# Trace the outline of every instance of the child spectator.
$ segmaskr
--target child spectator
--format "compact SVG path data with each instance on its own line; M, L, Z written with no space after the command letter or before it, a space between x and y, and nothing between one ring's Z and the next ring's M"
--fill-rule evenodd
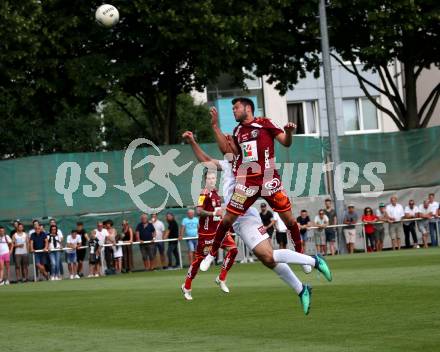
M80 279L80 277L77 273L77 248L81 246L81 236L77 234L77 230L72 230L71 234L67 237L66 246L68 247L67 252L67 259L68 267L70 275L70 279Z
M120 233L117 233L115 237L115 241L116 245L114 246L113 247L113 251L114 265L116 273L121 273L122 265L123 250L122 246L123 240L124 235Z
M325 213L323 209L321 209L316 217L315 217L314 221L315 225L319 228L314 230L314 237L316 248L316 254L319 254L326 255L326 242L325 229L329 224L329 220Z
M89 273L88 277L99 277L99 265L100 261L99 248L100 250L99 240L96 236L96 232L94 230L91 234L91 237L88 242L89 252Z

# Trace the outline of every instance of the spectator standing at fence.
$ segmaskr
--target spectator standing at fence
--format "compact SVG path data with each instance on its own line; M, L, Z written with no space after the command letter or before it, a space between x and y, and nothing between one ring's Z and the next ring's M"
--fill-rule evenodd
M4 227L0 225L0 285L9 285L10 260L13 248L11 236L7 235Z
M280 249L286 249L287 247L287 228L277 212L274 212L273 218L275 223L274 228L275 226L276 236L276 240L278 244Z
M146 242L150 242L154 241L155 237L155 229L153 225L149 222L147 214L141 214L141 222L137 225L136 230L136 240L141 242L140 249L143 261L144 266L144 270L149 270L150 271L154 269L154 243L143 243Z
M52 218L52 219L49 220L49 228L50 230L50 226L57 226L57 234L63 237L64 238L62 230L58 228L56 220ZM50 259L50 253L48 256L49 260L47 261L48 265L46 267L46 271L51 272L50 265L51 264ZM63 271L63 267L61 264L60 269L60 273L62 277L64 273ZM43 231L45 231L48 236L49 234L49 232L44 230L44 228L43 227ZM61 254L60 256L60 257L62 261ZM44 226L40 224L42 227Z
M123 250L123 241L124 235L121 233L117 233L115 239L115 244L112 249L113 249L114 266L116 273L121 273L122 268Z
M301 210L300 215L301 216L297 217L297 222L300 229L301 242L302 246L302 253L305 251L306 247L306 243L308 239L307 237L308 229L310 225L311 221L306 210L302 209L304 210Z
M374 225L375 226L375 230L376 238L375 236L376 247L376 251L382 251L385 235L385 228L384 223L389 221L388 220L388 216L386 212L385 204L380 202L379 207L376 211L377 221L381 222Z
M317 216L315 216L314 222L314 226L319 227L316 229L314 229L314 238L316 249L316 254L319 254L326 255L326 242L325 229L329 224L329 220L325 213L323 209L320 209Z
M12 240L13 242L13 237L16 232L17 232L19 223L20 223L18 219L13 221L13 228L10 232L9 236ZM12 262L15 266L16 269L17 267L17 265L15 259L15 248L13 244L13 246L11 256L11 264ZM18 283L18 280L17 281Z
M61 280L60 270L61 262L61 251L58 251L63 248L63 236L58 233L58 229L56 225L51 225L49 229L48 240L48 244L50 264L50 274L51 272L50 280L52 281L57 280Z
M178 239L179 235L179 228L174 216L175 215L171 213L167 213L166 218L168 224L168 228L165 234L165 239ZM175 259L175 266L176 268L180 266L180 260L178 250L178 245L177 241L169 241L168 244L167 254L168 258L168 267L173 269L172 260L173 255Z
M326 227L325 230L326 242L328 243L330 250L330 255L335 255L336 251L335 247L336 239L336 228L332 227ZM337 221L336 212L332 205L332 200L328 198L329 199L325 199L325 205L324 212L327 217L328 217L329 221L329 226L336 225Z
M99 277L99 265L100 261L99 240L96 236L96 232L92 230L90 237L88 241L89 255L89 273L88 277Z
M29 237L34 233L37 231L35 230L41 227L39 221L37 220L33 220L32 223L32 228L29 232Z
M43 231L41 226L38 223L38 227L34 225L34 231L30 237L30 252L32 253L38 250L43 250L43 252L38 252L34 254L34 264L37 268L40 273L45 277L43 278L49 279L49 275L45 268L47 257L46 255L48 250L48 241L47 234Z
M153 213L152 218L152 223L155 229L156 239L157 242L155 242L154 247L154 257L156 258L157 251L159 252L160 258L160 264L164 270L166 268L165 247L165 243L161 242L164 238L165 227L164 223L160 220L158 219L158 215Z
M260 206L260 217L264 227L265 227L266 231L270 238L272 238L275 222L273 213L269 210L267 208L267 204L263 202Z
M70 279L80 279L80 277L77 273L77 250L81 245L81 236L77 234L77 233L76 229L71 231L71 234L67 236L66 246L67 248L66 253L67 251L67 260L70 277Z
M414 220L410 221L403 221L403 228L405 239L405 248L411 248L410 239L410 233L413 240L413 248L420 248L418 244L418 240L416 230L416 225ZM405 219L413 219L417 217L420 212L418 208L415 204L414 200L409 200L408 204L404 210L405 215L404 216Z
M391 238L393 250L400 250L401 246L402 225L400 221L405 215L403 206L397 202L397 197L393 195L390 199L390 203L386 207L386 211L388 216L389 224L389 234Z
M198 238L198 229L199 221L198 217L195 217L195 213L193 209L189 209L187 212L187 216L182 220L180 233L179 240L187 238L194 238L194 237ZM188 259L190 264L194 261L194 253L197 246L197 239L192 239L190 240L185 240L188 248Z
M17 282L26 282L28 279L28 275L29 257L28 253L29 247L29 238L24 229L24 224L18 223L17 229L12 238L13 245L15 252L15 267Z
M115 228L113 226L113 221L109 219L104 222L104 225L108 233L108 234L105 239L105 245L109 245L104 248L105 258L105 260L107 268L107 274L114 274L115 272L114 259L114 252L113 247L116 243L116 238L117 232Z
M367 207L364 209L364 213L362 217L362 221L364 224L365 242L366 240L367 251L371 251L371 252L376 250L376 233L375 235L376 229L374 223L378 220L377 216L373 213L373 209L371 207ZM370 243L370 246L367 244Z
M347 225L343 230L348 252L349 254L353 254L356 240L356 227L355 225L358 221L358 215L353 204L349 204L345 213L344 212L344 217L343 222Z
M123 220L122 225L122 232L123 236L122 240L126 245L122 246L123 253L122 262L122 272L127 273L131 272L133 269L133 253L132 244L134 239L134 235L133 230L129 224L127 220Z
M429 229L431 240L431 246L437 246L438 244L438 240L437 235L438 237L437 229L439 204L436 200L435 202L435 197L434 193L430 193L428 197L429 208L431 213L431 217L429 221Z
M419 230L422 234L423 248L428 248L429 226L429 221L431 218L431 211L429 207L429 202L428 200L424 200L422 204L418 207L419 211L418 217L422 218L424 220L421 220L417 221L417 225Z
M89 238L89 236L87 232L84 228L84 226L82 222L77 222L76 225L76 230L78 235L81 236L81 247L87 247ZM86 255L87 248L81 248L77 250L77 259L78 263L77 268L77 274L81 277L83 277L83 263L85 259Z
M99 270L99 275L101 272L102 254L103 250L102 249L105 243L105 241L108 236L108 232L104 227L103 221L102 223L100 220L97 224L97 228L93 231L95 234L99 242L99 252L100 252L98 264Z

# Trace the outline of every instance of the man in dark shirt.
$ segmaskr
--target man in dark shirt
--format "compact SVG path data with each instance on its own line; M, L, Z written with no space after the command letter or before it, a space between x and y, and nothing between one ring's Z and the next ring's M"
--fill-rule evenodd
M34 257L36 266L47 280L49 276L45 268L46 259L46 255L48 250L48 239L46 233L42 231L42 227L39 226L35 228L35 232L31 234L30 241L30 252L33 253L37 250L43 250L46 252L41 252L35 253Z
M334 208L332 206L332 200L328 198L329 199L325 199L325 203L324 214L328 217L329 221L329 225L336 225L337 223L336 212ZM336 229L331 227L329 228L326 227L325 230L326 242L329 243L330 251L330 255L335 255Z
M306 241L307 243L307 234L308 228L310 224L310 218L309 218L307 210L301 210L300 216L296 218L299 225L303 252L304 252L305 246Z
M178 239L179 235L179 228L174 216L175 215L171 213L167 213L166 218L168 225L168 229L163 237L166 239ZM180 262L178 250L178 241L172 241L168 243L167 255L168 257L168 268L173 267L172 262L172 257L174 254L176 264L175 267L180 267Z
M271 239L273 234L275 221L273 217L273 213L267 209L267 207L266 203L262 203L260 207L261 209L260 216L263 224L266 230Z
M149 222L147 214L141 214L141 222L137 226L135 231L136 241L141 241L140 249L144 265L144 269L150 271L154 269L154 243L143 243L146 242L150 242L155 240L155 229L153 225Z
M89 237L84 227L82 222L77 222L76 225L76 230L77 234L81 236L81 247L86 247L88 244ZM82 277L83 275L83 264L85 257L87 248L80 248L82 249L77 249L77 262L78 260L77 272L78 276Z

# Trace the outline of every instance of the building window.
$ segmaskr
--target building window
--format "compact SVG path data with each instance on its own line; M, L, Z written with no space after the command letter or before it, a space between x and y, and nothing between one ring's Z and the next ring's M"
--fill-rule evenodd
M344 128L345 132L376 132L380 130L379 126L378 113L376 108L372 102L366 97L361 98L347 99L343 99L343 110Z
M318 102L315 100L311 101L307 101L291 103L288 103L287 107L288 113L288 121L297 124L296 134L304 134L308 135L310 134L314 135L319 133L319 125L318 106Z
M262 79L258 77L250 78L244 80L247 90L234 82L233 77L226 73L219 76L217 81L207 85L207 102L209 106L215 106L219 112L219 122L221 130L225 133L231 133L236 125L236 123L232 111L232 99L237 97L244 96L249 98L254 102L255 108L255 116L260 117L264 116L264 104L262 84Z

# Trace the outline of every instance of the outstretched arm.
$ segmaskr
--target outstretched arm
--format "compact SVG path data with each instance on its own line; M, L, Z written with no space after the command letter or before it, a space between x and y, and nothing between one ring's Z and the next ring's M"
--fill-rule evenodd
M284 146L289 147L291 146L293 137L292 136L293 131L297 128L296 124L290 122L284 126L284 133L279 133L276 137L277 140Z
M192 132L188 131L187 131L183 133L182 137L191 147L192 148L195 155L198 160L203 163L210 163L214 165L219 170L221 170L221 167L218 161L219 160L214 159L204 152L199 145L195 140Z
M232 153L234 155L238 155L238 149L235 144L235 143L231 137L224 134L221 130L218 123L218 113L215 107L210 108L211 124L217 144L222 154L228 154Z

